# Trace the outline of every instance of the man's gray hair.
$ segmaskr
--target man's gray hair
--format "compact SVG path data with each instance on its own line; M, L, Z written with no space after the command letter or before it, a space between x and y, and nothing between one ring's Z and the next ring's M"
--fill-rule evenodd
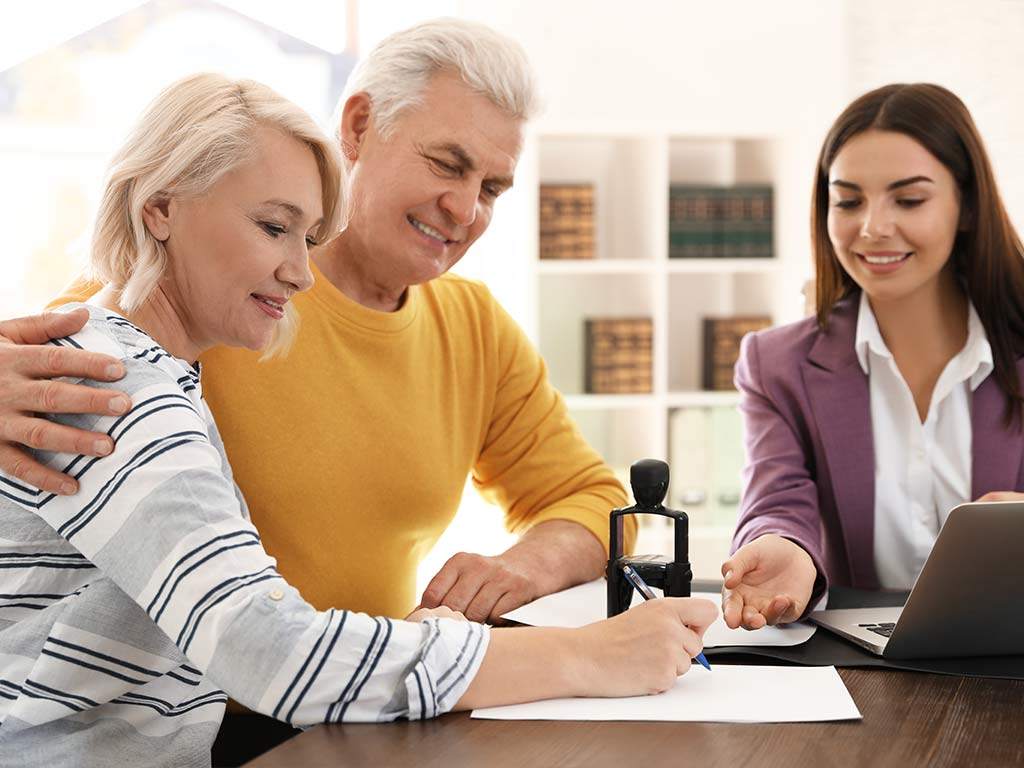
M345 103L354 93L364 92L369 95L377 130L386 137L400 114L405 110L419 105L431 78L438 73L449 72L459 75L472 91L479 93L513 117L528 121L538 110L539 104L534 75L524 50L517 42L483 24L455 18L444 17L427 21L391 35L380 42L358 64L349 78L334 116L334 130L340 139L341 114Z

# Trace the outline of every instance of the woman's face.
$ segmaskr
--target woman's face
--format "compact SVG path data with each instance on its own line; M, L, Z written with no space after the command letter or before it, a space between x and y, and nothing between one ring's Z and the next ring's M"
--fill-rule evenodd
M272 128L258 128L253 137L253 157L224 175L201 198L171 199L166 205L168 267L160 288L182 322L188 339L202 350L218 344L262 349L270 343L276 324L284 317L284 306L295 293L308 289L313 280L308 264L308 245L323 215L320 176L314 154L307 145Z
M954 178L946 167L917 141L905 134L887 131L869 130L852 137L841 149L829 169L829 209L827 219L829 237L843 269L873 301L891 301L938 288L943 270L949 265L946 276L952 278L950 257L961 218L960 192Z

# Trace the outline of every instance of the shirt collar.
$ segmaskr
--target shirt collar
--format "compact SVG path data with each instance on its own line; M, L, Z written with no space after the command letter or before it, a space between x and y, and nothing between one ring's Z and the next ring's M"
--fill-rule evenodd
M974 391L988 376L994 368L991 348L983 325L972 303L968 299L968 337L964 347L958 354L960 374L959 381L969 380L970 390ZM855 350L859 364L866 375L870 374L869 352L884 358L893 358L882 337L866 294L862 290L855 337Z
M869 351L883 358L891 358L892 356L882 337L868 299L867 294L861 291L861 295L855 337L855 350L859 364L866 376L870 374Z

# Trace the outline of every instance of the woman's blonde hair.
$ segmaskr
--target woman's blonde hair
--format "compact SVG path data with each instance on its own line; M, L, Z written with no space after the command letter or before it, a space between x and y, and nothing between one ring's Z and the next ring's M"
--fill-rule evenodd
M167 254L163 243L150 233L143 220L143 207L153 199L192 198L203 195L226 173L253 157L253 132L259 127L272 127L307 145L315 156L321 180L324 219L316 233L316 240L323 243L337 232L340 191L340 162L338 150L306 112L263 84L247 79L234 80L218 74L204 73L189 76L170 85L152 101L111 162L93 231L90 264L93 277L118 289L120 306L128 313L138 308L157 286L166 269ZM267 355L281 354L289 348L298 327L298 315L290 302L267 350Z

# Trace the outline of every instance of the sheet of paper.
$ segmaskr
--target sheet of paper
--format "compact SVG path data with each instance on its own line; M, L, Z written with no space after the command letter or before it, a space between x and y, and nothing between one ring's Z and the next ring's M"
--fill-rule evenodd
M504 615L508 619L533 626L581 627L606 617L606 581L600 579L543 597ZM779 627L766 627L759 630L729 629L720 616L705 633L704 644L706 648L729 646L793 646L805 642L815 633L816 627L810 623L799 622ZM720 608L721 598L719 593L694 593L693 597L702 597L710 600ZM643 600L634 591L633 604ZM654 588L655 593L662 596L661 590Z
M472 718L501 720L656 721L697 722L806 722L861 719L861 714L834 667L781 667L716 665L711 673L695 664L688 673L678 679L674 687L663 694L625 698L579 698L550 700L525 704L474 710Z

